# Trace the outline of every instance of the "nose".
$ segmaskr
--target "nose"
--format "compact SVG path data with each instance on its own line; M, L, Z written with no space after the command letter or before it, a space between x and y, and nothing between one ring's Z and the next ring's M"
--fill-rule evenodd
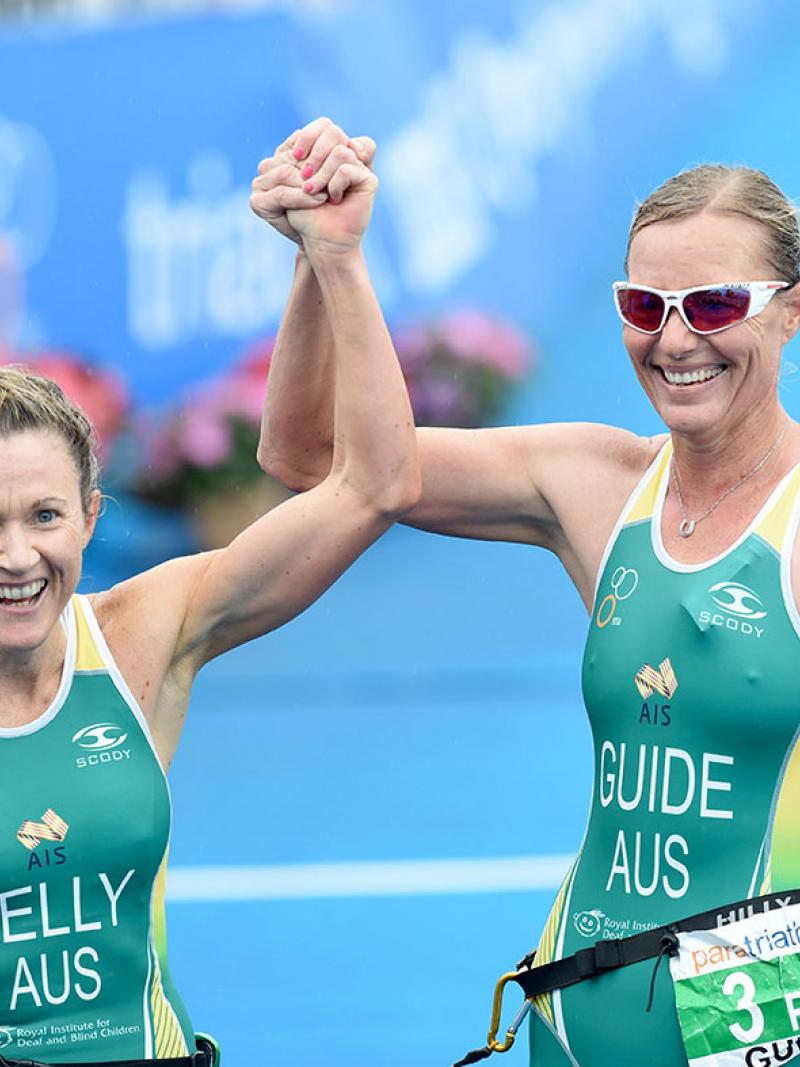
M39 560L39 555L24 524L15 522L5 522L0 527L0 570L19 575L23 575L31 570Z
M689 329L681 317L677 308L673 307L669 309L666 321L659 337L658 347L661 353L677 360L692 354L698 344L698 335Z

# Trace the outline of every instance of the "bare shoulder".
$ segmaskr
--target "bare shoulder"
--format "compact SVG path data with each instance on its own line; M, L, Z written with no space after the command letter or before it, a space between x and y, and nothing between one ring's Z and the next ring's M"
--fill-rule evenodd
M644 471L668 438L666 434L650 437L644 437L622 428L607 424L586 422L570 422L566 423L553 423L521 428L528 439L528 444L534 452L558 450L566 459L592 459L603 465L610 465L619 470Z
M667 440L667 435L643 437L619 428L600 424L577 423L540 428L552 432L552 438L543 451L532 450L532 477L555 517L552 548L562 561L587 605L591 603L596 575L607 543L626 502Z
M644 437L611 425L580 422L576 423L559 423L523 428L525 460L531 480L552 511L558 530L568 535L575 520L584 521L588 509L598 520L602 516L617 516L626 500L657 455L667 436Z
M203 553L170 560L92 596L92 605L105 639L120 670L146 716L152 723L158 709L166 676L172 666L188 604L215 553Z

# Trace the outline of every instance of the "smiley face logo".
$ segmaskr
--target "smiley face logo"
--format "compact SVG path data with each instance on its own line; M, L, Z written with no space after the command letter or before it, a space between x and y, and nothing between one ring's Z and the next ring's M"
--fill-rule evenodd
M575 914L573 919L574 925L578 933L585 937L596 937L600 932L604 915L602 911L596 909L589 911L583 911Z

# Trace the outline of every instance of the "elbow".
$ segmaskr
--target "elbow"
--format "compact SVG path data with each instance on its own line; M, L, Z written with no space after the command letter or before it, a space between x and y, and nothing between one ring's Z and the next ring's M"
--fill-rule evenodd
M377 491L372 495L371 504L375 511L382 521L389 522L397 521L414 509L420 502L422 488L420 471L416 468L410 471L404 472L399 476L389 480Z
M303 492L313 487L319 481L308 474L300 472L282 460L279 455L262 443L257 448L256 458L259 466L264 473L270 476L293 492Z

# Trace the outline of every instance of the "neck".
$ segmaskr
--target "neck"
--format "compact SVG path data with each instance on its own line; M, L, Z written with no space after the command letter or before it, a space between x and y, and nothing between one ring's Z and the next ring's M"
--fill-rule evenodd
M788 455L787 439L792 438L794 427L783 408L776 404L769 412L753 412L751 417L731 429L727 427L712 428L700 434L672 431L674 463L679 473L681 488L685 496L698 496L703 499L725 489L747 475L769 452L784 430L788 427L775 452ZM767 465L771 475L782 469L774 461L776 456L771 456Z
M64 661L66 646L66 637L62 625L55 626L43 645L32 650L0 649L0 722L4 725L15 725L34 720L52 701L58 689Z

